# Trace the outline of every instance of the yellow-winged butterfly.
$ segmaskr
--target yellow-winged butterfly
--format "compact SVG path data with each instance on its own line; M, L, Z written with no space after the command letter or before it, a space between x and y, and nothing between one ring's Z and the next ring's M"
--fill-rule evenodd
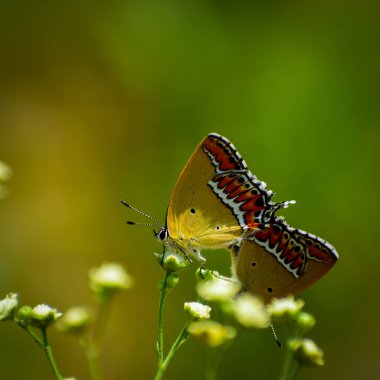
M155 234L158 239L164 243L164 249L178 250L188 257L193 256L204 262L199 250L205 249L228 248L232 253L234 270L242 285L242 289L258 295L267 301L273 297L280 297L290 293L295 294L300 292L324 275L334 265L338 258L337 252L330 244L316 236L289 226L282 217L275 216L275 211L281 208L285 208L294 201L275 203L271 201L274 192L266 189L266 184L258 179L248 169L246 164L232 143L224 137L212 132L198 145L182 172L171 195L167 211L165 226L161 226L155 219L151 218L160 229ZM123 201L122 203L147 217L147 215Z

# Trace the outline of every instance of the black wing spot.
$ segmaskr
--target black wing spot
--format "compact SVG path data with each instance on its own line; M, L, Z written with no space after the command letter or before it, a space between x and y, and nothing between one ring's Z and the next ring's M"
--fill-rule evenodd
M215 229L218 230L220 229L220 226L216 226Z
M192 214L195 214L196 212L197 211L193 208L191 208L190 211Z
M253 267L254 267L258 264L256 262L252 262L251 265Z
M267 291L268 293L272 293L273 292L273 288L269 287L268 286Z
M264 205L264 201L263 197L258 198L255 202L255 205L259 207L265 206Z

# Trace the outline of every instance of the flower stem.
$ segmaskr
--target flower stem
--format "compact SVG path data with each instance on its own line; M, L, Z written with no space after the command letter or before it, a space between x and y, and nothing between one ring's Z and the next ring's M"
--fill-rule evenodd
M216 350L212 350L208 349L206 353L206 362L205 379L208 380L214 380L217 378L218 368L218 360L216 357L217 353Z
M45 328L41 328L41 330L43 341L43 348L47 357L49 363L56 380L62 380L63 378L59 371L53 355L52 350L48 341L47 333L47 329Z
M187 330L188 324L186 324L181 332L173 344L168 354L159 367L157 373L155 377L155 380L161 380L165 371L174 355L182 344L186 341L189 335L188 331Z
M95 343L91 341L87 341L85 342L81 340L80 342L84 349L85 354L87 359L88 367L89 367L90 375L91 380L100 380L100 373L99 356L99 352L98 348Z
M284 359L282 367L282 370L280 375L279 380L290 380L290 375L289 375L292 362L292 352L289 346L289 338L285 343L284 348L285 350L284 355Z
M158 333L156 345L158 360L158 367L161 368L164 360L163 345L163 321L164 305L167 293L167 283L170 273L167 271L164 279L161 284L160 291L159 307L158 314Z
M84 348L85 353L87 360L90 372L90 376L91 380L99 380L102 378L101 373L100 357L101 351L101 341L103 337L106 327L108 319L110 308L110 298L101 298L98 302L98 308L94 324L94 328L88 340L82 340L81 343Z
M289 375L288 380L294 380L296 377L298 373L301 366L299 362L296 362L292 370Z
M42 348L44 348L44 345L42 341L38 335L34 332L30 326L27 326L25 327L21 325L18 326L22 327L25 331L29 332L28 333L37 344Z

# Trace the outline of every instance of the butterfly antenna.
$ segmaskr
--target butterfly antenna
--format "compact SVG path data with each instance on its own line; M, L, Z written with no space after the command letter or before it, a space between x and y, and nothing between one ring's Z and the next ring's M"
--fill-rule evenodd
M143 226L149 226L156 227L158 226L154 223L138 223L131 221L127 221L126 223L130 225Z
M282 345L278 338L274 328L273 324L270 324L271 329L275 340L277 344L281 349L282 347Z
M124 200L119 201L125 206L133 210L139 214L142 215L147 218L151 219L154 223L137 223L129 221L127 221L127 224L134 225L138 225L157 226L161 228L162 228L162 226L156 219L142 211L124 201Z
M274 209L274 211L276 211L283 208L289 208L287 207L291 204L295 204L297 202L294 200L289 200L291 201L286 201L280 202L275 204Z

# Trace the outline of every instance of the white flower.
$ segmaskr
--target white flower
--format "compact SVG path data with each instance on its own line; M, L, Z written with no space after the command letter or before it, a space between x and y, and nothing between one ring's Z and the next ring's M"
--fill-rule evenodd
M221 279L222 278L215 278L209 281L199 282L197 285L197 291L200 297L206 300L211 301L220 302L229 301L233 299L236 295L240 289L240 285L234 281Z
M91 315L87 307L72 307L65 312L63 316L60 320L57 326L61 331L77 334L82 333L89 325L91 321Z
M5 162L0 161L0 181L7 181L12 175L12 171L9 166L4 163Z
M18 305L18 295L14 293L9 293L4 299L0 301L0 321L3 321L12 319L14 315L16 308Z
M294 318L302 309L304 305L304 301L300 299L294 300L294 296L290 296L279 299L275 298L268 304L267 308L272 318L278 319L289 318Z
M290 342L289 347L293 352L294 358L304 366L324 366L324 355L323 351L319 348L313 340L306 338L300 339L302 340L296 339Z
M270 320L269 315L264 306L264 303L260 299L247 293L242 295L233 303L232 308L233 313L237 321L243 326L249 328L267 328L270 324Z
M120 264L116 263L104 263L99 267L90 269L89 273L90 283L90 287L97 293L103 294L105 292L114 292L119 290L130 289L133 285L133 279L125 270Z
M233 327L229 326L225 326L217 322L210 320L202 320L193 322L189 325L188 329L188 333L205 344L210 347L215 347L219 346L228 340L233 339L236 335L236 331Z
M45 304L39 304L32 309L30 315L30 324L36 327L41 328L45 328L53 324L56 320L62 316L62 313L58 312L57 309L51 307Z
M198 302L186 302L184 305L184 309L187 314L190 318L194 320L209 319L210 317L211 307Z

